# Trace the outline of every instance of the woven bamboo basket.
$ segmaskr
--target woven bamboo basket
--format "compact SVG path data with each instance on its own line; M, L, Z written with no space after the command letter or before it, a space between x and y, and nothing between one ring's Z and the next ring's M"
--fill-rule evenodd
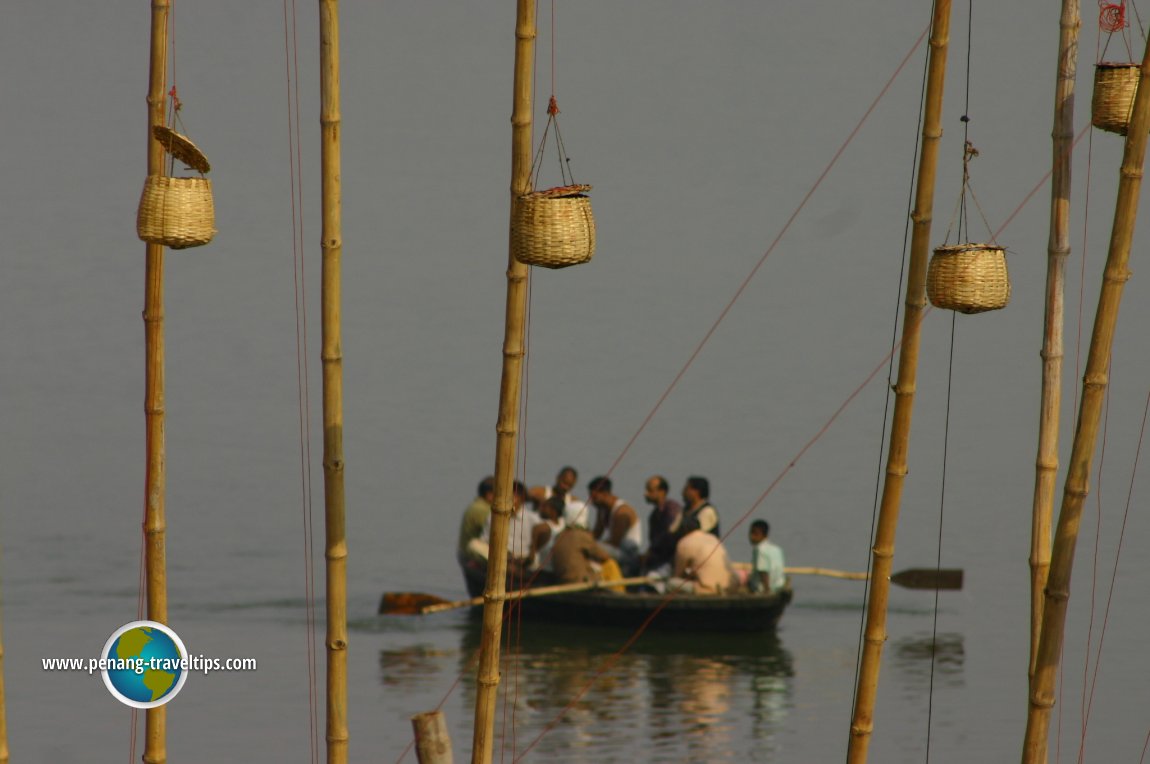
M526 194L516 199L512 218L511 243L513 256L521 263L556 269L587 262L593 257L596 237L595 225L588 193L590 185L581 184L555 188Z
M137 221L137 234L142 240L176 249L183 249L209 243L216 233L214 223L214 208L211 181L202 177L173 177L153 175L146 179L138 210Z
M1092 124L1100 129L1122 135L1126 135L1140 76L1140 65L1131 63L1101 63L1096 65L1092 101Z
M927 279L927 293L931 303L937 307L970 314L1000 309L1007 305L1011 291L1004 248L987 244L961 244L936 248L929 264Z
M211 169L206 157L189 139L164 126L154 126L153 135L171 155L199 173L200 177L174 177L163 175L150 175L146 180L139 204L137 218L137 234L142 240L176 249L182 249L202 245L211 241L216 232L214 221L214 206L211 181L202 176Z

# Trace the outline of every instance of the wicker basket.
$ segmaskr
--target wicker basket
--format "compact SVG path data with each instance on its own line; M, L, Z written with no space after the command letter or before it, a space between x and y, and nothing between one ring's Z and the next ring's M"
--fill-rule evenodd
M1092 103L1092 124L1100 129L1122 135L1126 135L1140 76L1140 65L1131 63L1101 63L1096 65Z
M937 307L970 314L1000 309L1007 305L1011 291L1004 248L987 244L961 244L936 248L929 264L927 279L927 293L931 303Z
M142 240L176 249L182 249L202 245L211 241L216 232L214 224L214 207L211 182L203 176L211 167L202 151L186 137L165 126L153 126L153 136L169 154L200 174L200 177L173 177L161 175L150 175L146 180L139 204L137 218L137 234Z
M216 232L214 224L214 207L210 180L202 177L185 178L151 175L146 180L139 204L137 219L137 234L142 240L180 250L209 243Z
M592 258L595 248L595 225L588 193L590 185L571 185L526 194L516 200L512 217L511 238L512 253L520 263L557 269L587 262Z

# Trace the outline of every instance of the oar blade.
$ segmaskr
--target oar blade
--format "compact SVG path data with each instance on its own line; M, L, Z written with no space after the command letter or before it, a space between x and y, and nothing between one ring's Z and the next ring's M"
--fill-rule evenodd
M961 590L963 585L963 569L936 569L920 568L900 571L891 576L891 582L908 589L949 590Z
M414 592L384 592L378 610L379 614L400 615L414 615L421 614L423 608L434 605L443 604L449 601L429 594Z

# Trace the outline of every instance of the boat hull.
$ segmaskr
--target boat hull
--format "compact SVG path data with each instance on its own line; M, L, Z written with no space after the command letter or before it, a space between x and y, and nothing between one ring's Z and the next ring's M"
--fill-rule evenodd
M785 589L769 595L746 593L719 595L628 593L599 590L559 594L519 600L514 603L516 607L522 607L523 618L554 622L636 629L649 621L649 628L662 631L759 632L773 630L794 596L789 584ZM474 570L464 569L469 591L482 590L482 581Z

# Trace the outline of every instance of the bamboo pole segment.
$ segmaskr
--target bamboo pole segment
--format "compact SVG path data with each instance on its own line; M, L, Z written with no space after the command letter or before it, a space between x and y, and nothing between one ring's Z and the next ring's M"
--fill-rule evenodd
M1031 550L1029 563L1031 571L1031 632L1028 677L1033 680L1042 616L1044 590L1050 563L1052 517L1058 465L1059 420L1061 404L1065 262L1070 252L1069 228L1075 85L1080 17L1079 0L1062 0L1052 141L1053 145L1050 218L1042 359L1042 385L1035 485L1032 510Z
M164 382L163 279L164 246L147 242L146 249L144 325L145 329L145 399L146 447L145 508L144 528L147 614L150 620L167 624L166 546L165 492L166 488ZM149 175L163 174L164 152L160 143L153 138L153 126L163 125L166 90L166 54L168 39L169 0L151 0L151 40L148 96L147 169ZM144 763L163 764L166 760L166 705L146 710Z
M1035 671L1031 691L1022 760L1025 764L1036 764L1046 760L1050 712L1054 703L1054 688L1060 652L1062 648L1072 569L1082 509L1089 490L1089 476L1108 379L1109 364L1118 311L1125 283L1129 278L1128 264L1140 192L1150 119L1150 47L1148 43L1141 66L1140 79L1125 145L1113 226L1083 382L1078 418L1051 557Z
M415 747L417 760L420 764L452 764L453 760L451 742L445 716L440 710L418 714L411 719L416 743Z
M505 322L495 464L495 491L492 506L492 528L477 682L478 686L473 734L472 764L491 764L495 716L499 675L500 643L505 585L508 526L512 505L521 373L523 355L528 267L512 257L509 234ZM529 190L532 153L532 72L536 33L535 0L517 0L512 117L512 161L509 221L513 215L516 199Z
M941 117L948 45L951 1L936 0L933 12L922 137L916 192L901 348L887 465L873 549L872 577L868 599L864 641L848 747L848 764L861 764L866 761L873 720L882 649L886 636L885 627L887 602L902 489L907 471L907 455L916 381L921 322L926 309L926 280L939 140L942 134Z
M341 261L342 257L339 40L338 0L320 0L321 127L322 255L321 288L323 396L325 514L327 697L326 730L328 764L346 764L348 756L347 696L347 628L345 500L343 442L341 316Z

